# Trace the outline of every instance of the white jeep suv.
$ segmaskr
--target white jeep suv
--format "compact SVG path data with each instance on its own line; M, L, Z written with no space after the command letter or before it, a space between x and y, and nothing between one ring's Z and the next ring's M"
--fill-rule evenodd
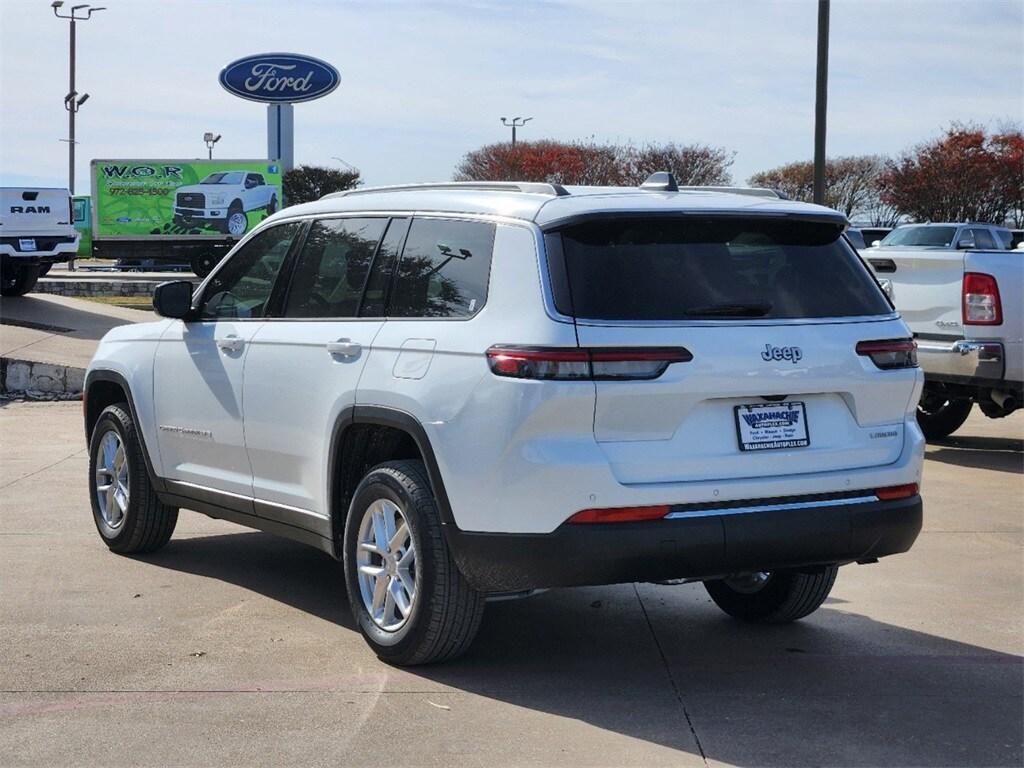
M741 620L778 623L804 617L825 601L840 565L907 551L920 531L922 507L918 490L925 444L914 417L923 382L910 333L843 234L847 219L830 209L783 200L764 190L679 189L669 174L658 174L641 188L574 188L532 183L474 183L357 190L282 210L242 240L194 293L188 282L164 283L153 297L161 321L115 328L103 339L87 374L85 411L92 509L100 536L115 553L151 552L167 543L182 507L308 543L342 561L351 611L374 652L391 663L415 664L452 658L469 647L488 597L554 587L642 581L702 581L718 606Z

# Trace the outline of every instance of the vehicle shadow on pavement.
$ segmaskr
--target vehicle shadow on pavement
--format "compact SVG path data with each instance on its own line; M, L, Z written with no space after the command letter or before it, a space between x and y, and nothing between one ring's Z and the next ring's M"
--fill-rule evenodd
M4 299L4 315L6 324L29 328L36 327L41 330L81 340L99 341L111 328L133 322L143 322L157 318L150 313L124 309L86 301L77 297L73 304L67 303L59 304L31 295L20 297L8 297ZM134 320L125 312L137 313L138 318Z
M326 554L307 546L259 532L242 533L172 539L161 551L137 558L143 562L161 567L216 579L248 589L350 630L356 630L344 596L342 565Z
M929 444L926 459L969 468L979 468L1011 473L1024 474L1024 439L993 437L952 436L944 440Z
M398 680L407 675L514 706L575 721L711 761L744 766L830 765L1019 766L1022 762L1023 658L881 622L847 609L848 602L833 600L807 620L786 626L748 626L726 618L710 602L701 586L618 585L547 592L524 600L489 603L478 638L464 658L445 664L403 670L381 669ZM354 631L340 582L341 566L317 551L260 533L241 533L174 540L160 554L145 558L150 564L215 578L249 589ZM551 760L572 762L572 743Z

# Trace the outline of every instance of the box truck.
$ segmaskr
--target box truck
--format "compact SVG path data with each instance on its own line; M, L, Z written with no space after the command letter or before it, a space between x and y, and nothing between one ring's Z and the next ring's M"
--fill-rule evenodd
M205 276L238 239L281 206L281 167L278 161L258 160L97 160L91 162L92 255L97 258L186 262L200 276Z

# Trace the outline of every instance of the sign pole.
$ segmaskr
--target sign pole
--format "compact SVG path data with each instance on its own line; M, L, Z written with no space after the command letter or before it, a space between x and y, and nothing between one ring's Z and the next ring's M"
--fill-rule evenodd
M294 108L291 103L267 105L267 113L268 160L280 160L283 174L294 167Z

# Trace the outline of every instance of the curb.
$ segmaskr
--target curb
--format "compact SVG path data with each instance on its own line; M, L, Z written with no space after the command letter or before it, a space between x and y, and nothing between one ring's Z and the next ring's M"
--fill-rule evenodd
M84 387L85 369L57 364L22 360L3 357L0 360L0 393L48 396L71 399L80 397Z

